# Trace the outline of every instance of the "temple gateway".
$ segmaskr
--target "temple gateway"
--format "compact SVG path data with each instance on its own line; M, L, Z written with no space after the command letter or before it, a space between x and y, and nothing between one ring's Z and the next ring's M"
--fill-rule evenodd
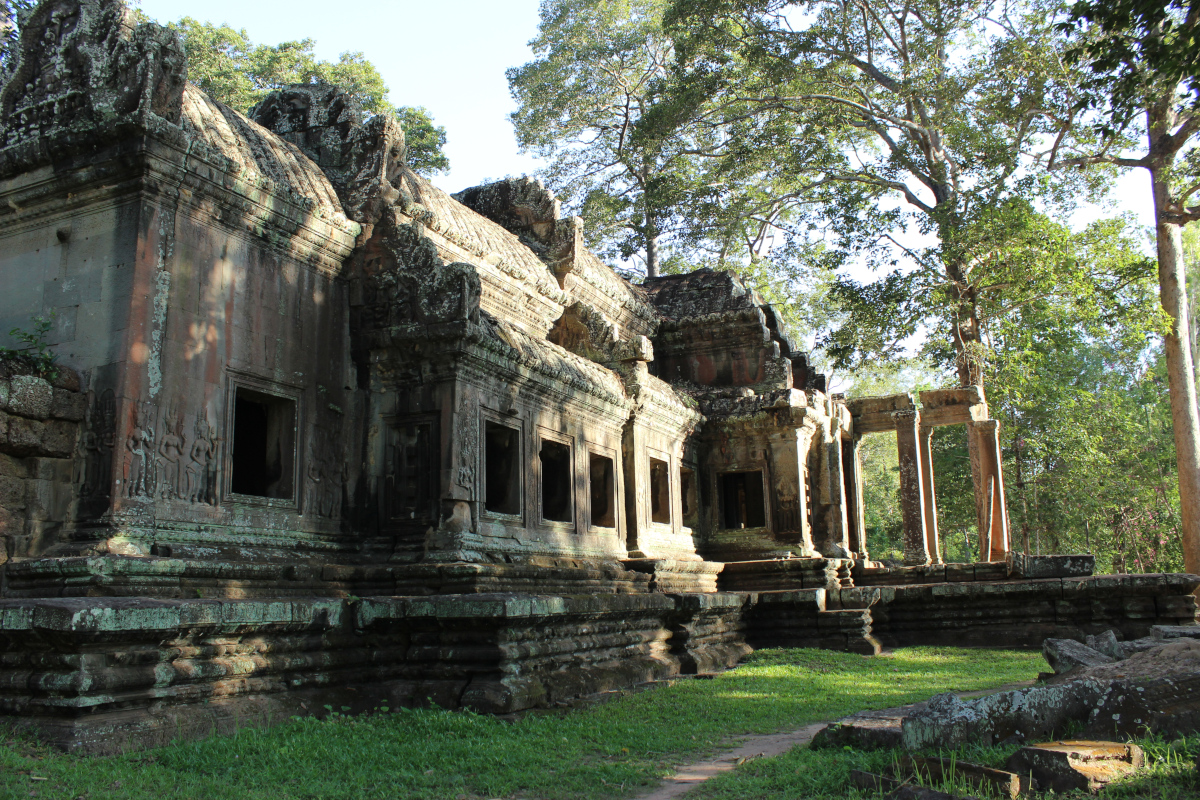
M672 676L725 669L756 646L829 647L871 654L883 646L939 643L1022 646L1111 629L1136 638L1156 624L1192 623L1199 576L1093 574L1091 556L1027 557L1011 551L996 426L977 387L852 400L831 393L765 303L734 275L704 270L631 284L584 247L582 219L562 216L557 199L536 180L511 179L447 195L407 168L402 130L389 116L365 117L348 95L329 85L289 86L242 115L188 84L186 57L176 33L136 20L120 0L46 0L21 19L19 48L0 95L0 329L25 328L42 315L57 368L39 371L10 358L0 371L0 715L71 751L103 753L266 723L330 705L358 710L428 702L497 713L567 704L589 695ZM934 426L966 425L977 494L980 562L945 564L941 556L929 442ZM906 567L871 562L865 539L858 441L881 430L898 437Z

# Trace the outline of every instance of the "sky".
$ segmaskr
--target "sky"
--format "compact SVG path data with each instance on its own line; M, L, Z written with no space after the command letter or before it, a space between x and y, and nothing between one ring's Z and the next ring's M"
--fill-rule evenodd
M379 69L389 89L392 105L424 106L447 132L445 151L451 162L451 172L434 177L432 181L450 193L508 175L533 174L541 163L530 155L520 155L507 115L517 108L508 91L505 69L526 63L534 57L527 44L537 33L539 0L458 0L451 4L409 0L293 0L287 3L276 0L141 0L139 6L148 16L165 23L186 16L245 30L254 43L270 44L313 37L319 58L333 60L346 51L362 52ZM1132 211L1144 225L1152 225L1148 175L1142 169L1128 172L1113 193L1117 211ZM1073 221L1079 226L1105 213L1098 209L1084 209Z
M253 43L268 44L307 38L315 39L318 58L335 61L342 51L362 52L380 71L390 91L392 105L424 106L447 132L446 152L453 170L434 179L437 186L451 192L511 174L536 172L538 161L520 154L507 115L516 108L508 92L505 70L533 59L526 43L537 34L538 0L457 0L453 3L405 0L340 0L279 2L275 0L142 0L137 7L162 24L185 16L246 30Z

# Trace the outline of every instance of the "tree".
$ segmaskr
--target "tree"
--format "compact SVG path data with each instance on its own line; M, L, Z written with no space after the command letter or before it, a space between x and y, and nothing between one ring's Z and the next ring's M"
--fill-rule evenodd
M820 204L843 253L889 266L905 258L915 269L895 272L865 287L843 280L837 293L856 310L875 310L869 325L856 313L828 341L836 363L851 367L856 359L895 354L898 343L925 325L942 331L963 385L980 383L980 293L1000 290L987 271L993 255L1004 248L1007 227L1033 225L1034 200L1053 202L1053 186L1030 175L1023 160L1052 128L1041 109L1054 106L1055 40L1050 24L1033 4L1006 6L992 0L893 2L882 0L675 0L665 22L675 41L680 66L663 105L707 103L731 133L724 152L730 160L749 150L767 150L794 169L811 175L809 199ZM836 145L803 160L788 152L801 142L836 137ZM913 245L913 232L933 239L930 246Z
M712 156L726 148L727 126L703 118L703 108L673 107L683 113L668 115L661 107L660 91L672 67L675 48L661 25L668 0L547 0L542 4L539 34L530 44L537 58L508 72L510 89L520 108L511 116L520 146L551 161L543 179L588 221L588 243L606 258L617 259L641 258L648 275L704 265L731 269L762 276L760 260L781 243L783 226L798 206L796 192L786 187L795 177L767 154L749 150L717 162ZM656 126L642 126L642 119L655 104L660 104Z
M376 67L359 52L343 52L336 62L318 60L314 54L315 40L307 39L272 45L253 44L245 30L238 30L224 24L219 26L186 17L169 26L182 34L188 56L188 78L212 98L243 112L271 92L291 84L306 83L330 83L342 87L370 114L395 113L405 131L409 166L419 173L426 175L449 170L449 162L442 149L446 140L445 129L435 125L426 109L418 107L391 107L388 102L388 90Z
M19 31L18 24L18 15L31 9L35 4L33 0L0 0L0 83L4 82L10 62L10 54L17 41Z
M665 197L679 167L660 137L635 137L635 126L654 99L654 82L666 74L672 55L671 44L660 28L664 0L546 0L542 5L538 36L529 43L537 58L507 72L510 89L520 108L511 116L520 147L552 161L544 177L589 223L589 238L603 255L625 259L640 254L648 276L658 275L661 264L660 240L673 221L671 205Z
M1120 0L1116 3L1078 1L1071 9L1070 20L1062 26L1075 37L1070 55L1090 69L1072 116L1062 122L1060 137L1090 121L1099 136L1098 146L1090 151L1065 147L1051 155L1050 167L1105 165L1147 169L1151 180L1155 214L1160 302L1168 317L1164 339L1164 356L1171 404L1181 507L1181 527L1186 570L1200 574L1200 419L1189 325L1189 314L1181 227L1200 218L1200 74L1198 70L1197 35L1200 30L1200 2L1179 0L1153 4L1140 0ZM1140 137L1145 145L1132 155L1129 150Z

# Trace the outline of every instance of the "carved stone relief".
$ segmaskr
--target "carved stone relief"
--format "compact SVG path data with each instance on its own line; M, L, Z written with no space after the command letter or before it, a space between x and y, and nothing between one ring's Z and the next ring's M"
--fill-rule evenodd
M158 410L157 406L148 401L136 401L134 425L125 441L125 462L123 472L123 492L125 497L132 498L150 499L154 496L155 476L153 467L155 436L155 423Z

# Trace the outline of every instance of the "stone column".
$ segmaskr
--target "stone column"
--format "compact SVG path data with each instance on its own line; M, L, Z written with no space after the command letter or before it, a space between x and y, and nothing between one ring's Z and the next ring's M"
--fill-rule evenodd
M896 424L900 481L900 501L904 526L904 563L909 566L928 565L931 560L926 543L925 496L923 485L921 463L921 447L919 441L919 414L914 410L893 411L892 416Z
M985 419L970 423L977 438L981 476L981 496L977 498L977 505L981 510L979 522L980 540L980 560L1004 561L1010 548L1008 522L1001 467L1002 459L998 437L999 421L994 419Z
M863 485L860 448L861 436L855 435L843 441L843 466L846 471L847 501L847 516L850 529L850 549L861 559L869 559L865 528L865 507L863 495Z
M933 468L931 453L931 439L934 427L921 425L919 431L923 499L925 522L925 535L926 549L932 563L939 564L943 563L940 550Z
M796 555L808 557L818 555L813 544L808 514L810 501L808 495L808 459L816 426L814 421L806 415L797 426L770 435L771 478L773 484L770 488L775 511L773 520L774 534L781 543L792 545Z

